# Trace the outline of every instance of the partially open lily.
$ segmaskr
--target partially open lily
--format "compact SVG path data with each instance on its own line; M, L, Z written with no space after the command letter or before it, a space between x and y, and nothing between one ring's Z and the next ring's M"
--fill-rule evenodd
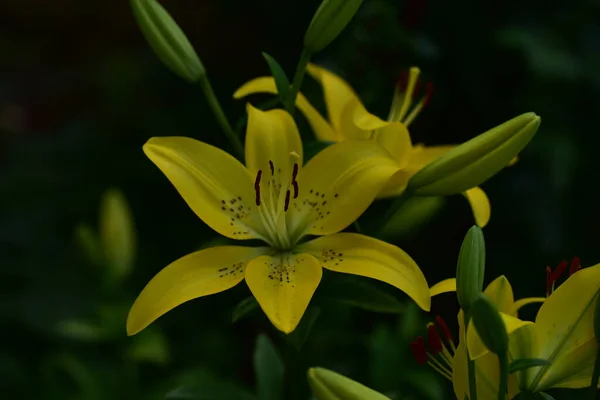
M455 343L449 330L443 320L438 317L435 324L428 325L428 336L427 340L429 352L425 346L425 341L421 336L412 345L413 353L419 363L427 362L444 377L452 381L458 399L464 399L468 393L467 350L479 353L475 363L478 398L483 399L496 398L499 383L498 362L496 356L487 350L470 324L466 342L464 331L464 316L462 310L458 313L459 337L459 343ZM523 327L531 323L517 318L518 310L525 305L538 302L543 302L547 298L526 298L515 301L512 288L506 277L500 276L489 284L484 291L500 312L507 328L507 332L511 337ZM442 281L431 287L430 292L431 296L456 291L456 279L452 278ZM511 397L519 393L519 386L514 374L509 380L509 393ZM442 332L443 336L439 335L438 330ZM446 338L443 342L441 337Z
M304 114L319 140L330 142L336 142L348 139L370 139L379 143L397 163L399 170L381 190L377 197L388 197L401 194L405 189L410 178L429 164L455 147L451 145L427 146L420 144L413 145L409 133L408 128L428 102L432 93L431 85L427 85L425 95L415 104L414 99L417 89L420 70L414 66L410 69L406 79L400 81L396 88L387 122L368 112L351 86L340 77L324 68L310 64L307 71L323 86L329 121L325 120L302 94L298 95L296 105ZM484 191L478 187L472 187L462 193L470 203L477 224L482 227L489 222L491 211L489 200ZM242 98L255 93L278 93L273 77L259 77L246 83L234 93L234 98Z
M380 147L373 143L347 141L328 147L303 166L303 151L300 136L292 117L283 110L261 111L249 105L246 141L246 167L224 151L197 140L181 137L152 138L144 146L145 153L169 179L195 213L214 230L231 239L260 239L268 245L261 247L224 246L197 251L175 261L158 273L147 285L134 303L127 320L127 332L131 335L139 332L163 314L188 300L226 290L245 280L263 310L275 327L287 334L295 329L321 279L323 269L365 276L386 282L404 291L423 309L429 309L430 297L426 279L416 264L402 249L369 237L352 233L337 233L352 223L368 206L396 168L392 161L386 162ZM306 242L300 242L307 235L322 236Z

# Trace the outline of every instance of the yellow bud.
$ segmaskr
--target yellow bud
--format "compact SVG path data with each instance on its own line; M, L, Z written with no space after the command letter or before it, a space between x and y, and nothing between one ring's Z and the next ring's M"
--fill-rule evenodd
M363 0L324 0L313 17L304 38L304 45L310 52L318 52L326 47L336 38L349 22L356 13Z
M104 251L105 259L114 278L120 279L126 276L132 270L135 254L135 229L132 216L126 200L123 194L118 189L110 189L105 192L102 201L100 215L100 236Z
M451 195L465 191L481 184L490 178L510 163L513 159L530 141L537 131L541 120L535 113L525 113L506 122L456 147L422 169L409 180L408 189L419 195Z
M308 380L314 395L317 400L390 400L390 398L340 374L334 372L323 368L310 368L308 372Z
M204 67L186 36L169 14L156 0L130 0L134 15L142 32L155 53L168 68L187 81L194 82L198 81L205 73Z

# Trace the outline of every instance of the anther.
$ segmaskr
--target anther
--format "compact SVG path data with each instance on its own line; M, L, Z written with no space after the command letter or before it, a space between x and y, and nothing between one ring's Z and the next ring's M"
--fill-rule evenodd
M580 258L578 257L573 257L570 264L569 275L570 276L572 275L581 269L580 260Z
M423 337L419 336L416 340L411 342L410 344L413 355L418 364L421 365L428 361L428 357Z
M293 183L294 181L295 183L299 168L298 163L294 163L293 167L292 176L292 181Z
M274 165L272 161L270 159L269 161L269 165L272 177L274 174Z
M429 348L432 355L438 354L443 351L442 341L441 340L438 332L434 324L429 324L428 327L428 336L427 336Z
M290 191L289 188L286 192L286 194L284 206L284 211L287 211L289 207L290 197Z
M256 195L256 197L255 201L257 206L260 206L260 198L261 200L260 191L260 183L262 174L262 170L259 170L257 174L254 186Z
M297 181L293 181L292 184L294 191L293 199L294 197L294 199L298 198L299 190L298 182Z
M432 82L427 82L426 85L426 91L425 95L423 99L423 106L421 107L426 107L429 103L431 99L433 92L434 86Z
M451 333L448 327L445 322L440 316L436 316L436 322L438 326L439 326L446 338L449 342L454 343L454 341Z
M405 92L407 87L408 81L408 70L404 70L402 71L401 71L396 81L396 86L399 92Z

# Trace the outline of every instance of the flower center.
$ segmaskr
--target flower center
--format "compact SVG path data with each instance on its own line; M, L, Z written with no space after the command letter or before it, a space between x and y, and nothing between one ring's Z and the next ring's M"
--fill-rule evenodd
M268 169L263 173L262 169L257 171L254 185L255 195L255 202L258 214L267 233L267 239L272 247L284 250L290 249L294 244L291 239L288 230L286 218L286 214L289 209L291 200L297 198L299 193L299 188L297 178L299 170L299 166L298 162L294 162L289 165L281 166L275 165L273 161L269 159L268 164ZM289 155L297 160L299 156L294 151Z
M419 79L420 71L418 67L411 67L407 73L405 72L401 75L396 86L388 119L391 122L402 122L407 128L428 104L431 98L433 91L433 83L427 82L425 86L425 94L412 108L415 95L419 92L421 84Z
M414 357L418 364L428 363L434 370L450 381L452 380L453 359L456 347L450 331L445 322L441 317L437 316L436 321L437 325L432 323L428 324L427 340L428 346L426 347L424 338L420 336L414 341L411 342L411 349ZM442 331L448 346L442 340L439 335L438 328Z

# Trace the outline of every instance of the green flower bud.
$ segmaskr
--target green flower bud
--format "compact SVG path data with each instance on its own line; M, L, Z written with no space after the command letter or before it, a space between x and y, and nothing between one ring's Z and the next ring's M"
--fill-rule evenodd
M78 225L75 231L75 238L83 254L92 265L97 266L102 265L103 259L102 251L100 243L96 233L88 224L82 224L84 223Z
M316 12L309 26L304 38L304 46L311 52L318 52L326 47L336 38L349 22L356 13L363 0L324 0Z
M482 229L475 225L469 229L461 246L458 259L456 278L456 288L458 300L461 307L465 310L469 310L472 304L482 291L485 268L485 241Z
M485 294L481 293L472 304L471 310L473 323L482 341L488 349L497 355L504 356L508 350L508 335L506 331L506 327L502 317L493 303Z
M124 196L119 190L113 189L109 189L103 196L100 213L100 236L103 247L106 262L114 278L120 279L128 275L132 268L135 256L135 246L136 238L134 225L132 216L126 200Z
M322 368L310 368L308 372L308 380L314 395L317 400L390 400L388 397L344 376L329 370Z
M594 331L595 337L598 343L600 344L600 295L597 295L596 297L594 313ZM600 345L599 347L599 357L600 355Z
M205 73L204 67L187 38L183 32L165 9L155 0L130 0L134 15L142 31L148 42L156 54L167 67L184 79L191 82L197 82Z
M450 195L459 193L479 185L490 178L510 163L513 159L530 141L537 131L541 120L535 113L525 113L506 122L456 147L422 169L409 180L408 189L419 195Z

